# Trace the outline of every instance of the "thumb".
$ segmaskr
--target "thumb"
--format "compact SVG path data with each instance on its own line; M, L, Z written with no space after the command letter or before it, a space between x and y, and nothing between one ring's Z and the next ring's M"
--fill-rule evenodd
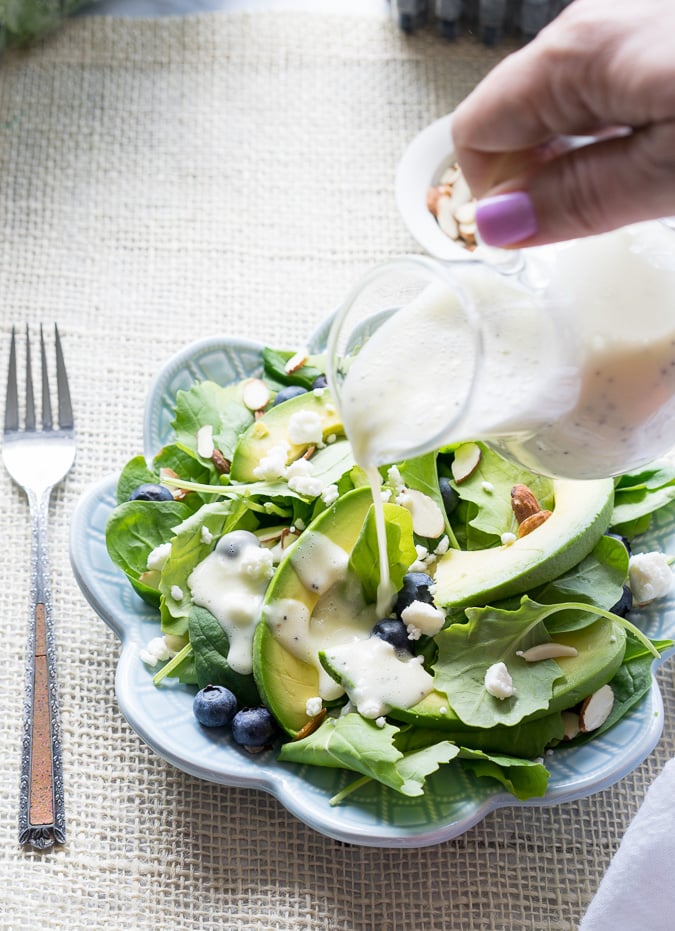
M530 246L596 234L630 223L675 214L675 163L671 154L675 146L675 122L664 122L636 130L629 135L596 142L553 158L537 166L530 172L503 182L478 203L476 217L479 234L485 243L496 246Z

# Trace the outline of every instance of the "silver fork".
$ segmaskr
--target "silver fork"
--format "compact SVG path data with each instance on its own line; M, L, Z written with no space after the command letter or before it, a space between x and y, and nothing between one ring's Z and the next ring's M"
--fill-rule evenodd
M31 573L30 610L27 647L19 811L19 843L41 849L65 843L65 813L60 730L55 664L55 649L49 576L47 532L49 501L52 488L64 478L73 464L76 445L71 401L58 329L55 324L56 381L58 396L58 415L56 425L53 418L44 335L40 326L41 383L41 428L37 426L28 326L26 330L26 356L24 428L20 429L15 330L11 337L2 453L5 466L10 476L26 492L31 516Z

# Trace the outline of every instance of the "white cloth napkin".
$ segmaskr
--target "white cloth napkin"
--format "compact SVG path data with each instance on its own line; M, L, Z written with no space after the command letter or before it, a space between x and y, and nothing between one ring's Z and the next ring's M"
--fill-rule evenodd
M644 801L630 825L579 927L579 931L671 931L675 926L675 831L673 825L672 813L675 802L675 759L671 759L649 789Z

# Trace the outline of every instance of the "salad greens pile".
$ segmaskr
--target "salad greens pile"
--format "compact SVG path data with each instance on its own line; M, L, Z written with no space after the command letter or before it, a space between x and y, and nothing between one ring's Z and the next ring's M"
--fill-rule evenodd
M157 608L159 629L172 655L153 674L158 687L167 676L196 689L215 684L232 689L241 707L265 703L281 724L279 758L287 762L347 769L358 777L334 802L372 779L411 797L423 793L426 778L444 765L460 766L475 776L493 778L520 800L546 793L545 752L560 745L576 746L606 731L642 699L652 684L652 663L671 642L651 642L624 610L629 574L629 541L647 530L652 514L675 499L675 470L662 463L616 480L607 517L575 564L508 595L463 606L440 606L447 616L442 630L430 636L416 630L411 649L434 679L434 691L413 708L392 708L376 720L362 715L348 696L325 702L320 715L305 711L308 697L316 694L316 681L301 682L303 668L278 643L264 611L283 595L288 562L309 531L339 526L339 514L362 514L350 545L347 574L358 583L365 604L374 604L380 575L376 533L365 475L355 464L348 441L334 425L325 441L305 449L288 446L311 463L311 483L297 481L250 462L251 450L268 432L264 424L272 408L279 423L286 405L299 412L308 400L329 399L327 387L313 388L324 373L322 356L309 357L301 367L288 365L293 353L264 349L262 378L271 400L258 412L245 403L248 379L226 386L203 381L177 394L173 426L175 438L148 462L141 455L128 462L119 476L116 505L107 522L107 551L143 600ZM452 446L382 469L389 569L396 590L403 588L410 570L434 575L436 565L454 550L487 551L503 548L505 536L515 529L510 493L514 485L526 484L544 507L555 511L555 482L531 473L481 444L480 472L465 481L454 480ZM222 625L208 609L193 602L188 581L195 567L211 553L220 538L234 530L251 531L273 554L274 570L254 638L252 675L234 671L228 663L229 639ZM608 683L614 693L610 711L596 727L569 732L569 714L577 715L586 697ZM413 489L441 511L443 532L435 538L421 536L404 498ZM485 668L502 662L509 667L517 700L498 698L485 689ZM513 660L534 645L551 642L575 645L576 659ZM156 482L173 492L167 500L131 500L135 488ZM328 647L319 654L324 668L350 693L350 675L335 672L335 658ZM294 384L307 393L271 408L276 393ZM203 451L204 428L212 438L213 453ZM162 546L167 553L159 565L148 560Z
M54 30L65 18L93 0L3 0L0 4L0 51L7 46L26 45L43 37Z

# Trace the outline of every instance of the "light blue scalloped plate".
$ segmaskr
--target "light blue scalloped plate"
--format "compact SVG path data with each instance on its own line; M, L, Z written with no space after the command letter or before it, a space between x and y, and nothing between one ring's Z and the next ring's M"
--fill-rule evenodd
M115 502L116 474L93 486L81 499L72 520L70 554L75 577L91 606L121 639L122 647L116 675L116 695L121 711L137 734L165 760L191 775L225 785L243 786L270 792L293 814L318 832L343 842L380 847L423 847L457 837L498 807L552 806L595 793L620 780L648 756L660 738L663 724L663 702L656 683L642 704L605 735L582 747L556 750L546 761L552 775L545 797L520 803L490 780L470 777L451 762L429 778L426 793L421 798L408 798L371 783L334 808L328 800L355 778L344 771L279 763L272 750L253 757L233 744L227 735L201 729L192 716L193 689L172 683L156 687L138 652L158 633L157 615L139 599L110 560L105 545L105 525ZM170 439L175 393L196 380L209 379L225 383L261 372L260 346L250 342L216 337L192 344L167 361L153 383L145 409L145 453L149 458ZM653 638L675 638L675 607L671 598L640 614L644 631ZM675 522L661 515L649 537L649 546L672 551L675 546ZM321 343L321 332L312 343Z

